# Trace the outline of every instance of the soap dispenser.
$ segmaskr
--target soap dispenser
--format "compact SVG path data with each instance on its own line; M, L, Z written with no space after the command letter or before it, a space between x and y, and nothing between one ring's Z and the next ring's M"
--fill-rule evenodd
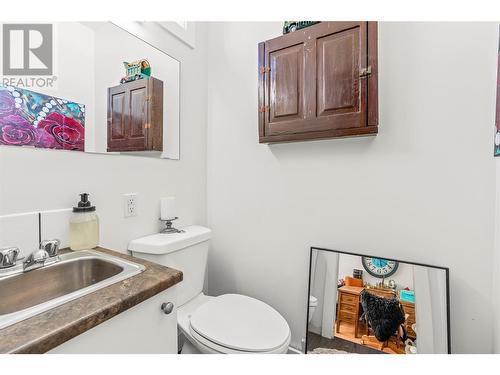
M70 225L69 242L71 250L77 250L90 249L98 246L99 242L99 220L95 210L96 210L95 206L92 206L88 198L90 194L86 193L80 194L81 199L77 206L73 208L73 213L70 219Z

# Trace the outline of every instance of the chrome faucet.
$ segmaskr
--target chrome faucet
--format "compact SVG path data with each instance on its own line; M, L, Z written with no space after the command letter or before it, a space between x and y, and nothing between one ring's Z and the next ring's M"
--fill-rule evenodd
M60 244L60 240L56 239L51 239L53 240L46 240L42 241L39 248L45 250L48 254L49 258L55 257L58 255Z
M23 262L23 272L27 272L41 267L45 264L45 260L49 258L48 254L45 250L41 249L39 249L29 254Z
M42 241L39 249L29 254L23 262L23 272L27 272L45 266L50 260L50 263L54 263L58 261L58 252L60 244L60 241L56 239L52 240Z
M20 250L16 247L6 247L4 248L0 248L0 269L9 268L15 266Z
M56 239L51 240L46 240L41 242L39 248L31 253L26 258L18 258L20 251L18 247L8 247L0 248L0 277L4 277L14 275L19 273L26 272L51 264L58 262L60 260L58 254L60 246L60 240ZM18 264L19 260L23 260L22 264Z

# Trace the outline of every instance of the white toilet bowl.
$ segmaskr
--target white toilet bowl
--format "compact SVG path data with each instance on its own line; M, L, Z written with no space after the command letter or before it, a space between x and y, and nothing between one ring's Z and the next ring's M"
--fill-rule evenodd
M178 309L178 326L188 342L183 345L182 353L231 354L282 354L287 352L291 337L289 326L283 317L273 308L261 301L247 296L236 294L227 294L216 297L211 297L201 294Z

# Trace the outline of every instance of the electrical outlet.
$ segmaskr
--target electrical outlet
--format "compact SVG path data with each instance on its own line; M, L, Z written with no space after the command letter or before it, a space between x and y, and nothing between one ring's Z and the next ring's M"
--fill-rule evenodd
M130 193L128 194L123 194L124 213L124 217L129 217L136 216L137 214L137 194L135 193Z

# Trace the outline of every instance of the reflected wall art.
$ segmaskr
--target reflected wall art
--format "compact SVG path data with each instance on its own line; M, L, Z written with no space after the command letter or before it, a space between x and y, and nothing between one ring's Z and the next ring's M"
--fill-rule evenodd
M85 135L85 105L20 88L0 85L0 145L29 146L39 148L43 148L84 151Z

